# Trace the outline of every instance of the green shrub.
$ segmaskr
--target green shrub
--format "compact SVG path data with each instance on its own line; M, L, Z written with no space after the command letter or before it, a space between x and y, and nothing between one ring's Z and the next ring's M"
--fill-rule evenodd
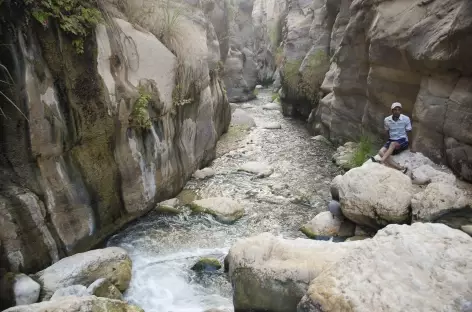
M362 136L354 152L350 161L351 166L354 167L358 167L362 165L367 159L368 161L369 156L372 155L376 154L376 152L373 145L372 139L368 136L363 135L365 136Z
M252 91L253 95L257 97L259 93L258 89L255 89Z
M152 124L149 114L148 110L148 106L151 99L151 94L145 92L144 88L139 89L139 98L135 101L131 115L131 122L133 127L138 128L147 129L151 128Z
M280 95L277 93L273 93L272 96L271 100L273 101L271 102L275 102L280 103Z
M73 45L79 55L84 52L84 40L92 31L97 24L102 21L102 16L94 1L90 0L24 0L32 17L40 23L46 26L52 17L58 24L60 28L66 33L74 37Z

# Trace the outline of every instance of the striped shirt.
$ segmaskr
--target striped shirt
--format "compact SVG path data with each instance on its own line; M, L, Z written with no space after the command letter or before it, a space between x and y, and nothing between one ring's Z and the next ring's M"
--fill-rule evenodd
M406 115L400 114L399 118L396 122L393 118L393 114L389 116L384 119L384 127L386 131L389 131L389 136L391 140L407 139L406 140L408 141L407 131L411 131L412 129L410 118Z

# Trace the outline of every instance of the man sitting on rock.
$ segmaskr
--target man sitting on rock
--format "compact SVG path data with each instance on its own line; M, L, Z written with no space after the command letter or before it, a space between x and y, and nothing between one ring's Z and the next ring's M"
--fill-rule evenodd
M407 132L411 132L412 128L410 119L408 116L401 114L402 110L402 104L396 102L391 105L392 114L384 119L384 127L388 134L389 138L385 145L380 149L379 154L382 160L378 161L373 157L370 158L374 162L386 163L395 169L402 170L404 174L407 172L408 168L401 166L392 160L389 156L398 154L403 151L408 149L409 145Z

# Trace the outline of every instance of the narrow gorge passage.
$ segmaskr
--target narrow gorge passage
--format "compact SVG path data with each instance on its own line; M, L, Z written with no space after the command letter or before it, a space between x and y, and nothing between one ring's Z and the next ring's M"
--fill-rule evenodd
M213 177L203 180L192 179L186 185L184 193L195 194L201 198L226 197L239 201L246 209L245 216L233 224L227 225L218 222L208 215L195 215L187 211L177 216L165 215L154 212L139 220L110 239L107 245L124 247L129 253L133 262L133 275L130 287L125 294L126 300L141 307L148 312L159 312L204 311L212 308L233 311L231 286L222 269L215 273L196 273L189 268L201 257L216 257L222 262L231 245L239 238L246 237L263 232L269 232L289 238L304 237L298 228L324 209L330 197L329 186L331 179L341 171L330 160L335 149L324 142L316 141L311 138L302 121L284 118L279 110L266 110L262 107L271 101L271 91L264 89L259 92L258 99L246 103L232 104L233 108L240 108L253 117L257 126L247 133L238 126L232 126L227 134L222 137L217 148L217 157L210 167L217 173ZM254 175L236 170L248 161L266 162L274 169L273 174L265 178L258 178ZM269 124L279 123L282 129L263 129Z

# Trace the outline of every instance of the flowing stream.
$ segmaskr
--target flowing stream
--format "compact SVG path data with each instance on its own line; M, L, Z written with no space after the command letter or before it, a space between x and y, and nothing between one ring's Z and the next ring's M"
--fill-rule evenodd
M153 211L109 239L108 245L124 247L129 253L133 262L133 273L131 285L124 295L126 300L141 307L147 312L202 312L212 308L233 312L231 284L223 271L207 273L196 273L189 268L201 257L217 257L222 263L230 247L237 239L268 231L287 238L305 237L298 229L325 208L329 198L329 184L333 177L341 172L330 160L335 149L324 142L313 140L306 130L305 122L283 117L279 110L264 110L263 105L271 102L271 91L262 88L257 99L250 102L232 105L242 109L254 118L257 127L247 132L238 127L231 127L228 133L222 137L217 147L217 157L211 166L216 172L215 176L206 180L190 180L183 191L188 195L196 195L202 198L221 196L235 199L242 203L246 209L245 216L232 225L221 224L208 215L196 215L187 210L180 215L164 215ZM238 171L238 167L248 161L267 162L275 172L267 178L258 178L254 175ZM281 129L263 129L264 125L275 122L281 124Z

